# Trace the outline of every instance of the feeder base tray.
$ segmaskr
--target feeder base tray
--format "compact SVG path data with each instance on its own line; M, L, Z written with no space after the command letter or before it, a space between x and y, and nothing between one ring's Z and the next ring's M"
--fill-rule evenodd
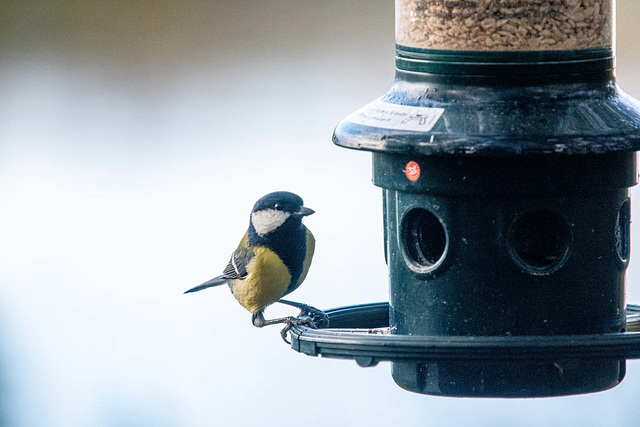
M619 384L625 376L626 360L640 358L640 331L640 306L627 305L627 332L606 334L551 336L411 336L394 335L389 332L389 306L386 302L344 307L327 310L330 328L314 329L304 326L296 326L291 329L291 345L294 350L312 356L353 359L362 367L375 366L381 361L392 361L392 375L397 384L410 391L434 395L474 397L542 397L589 393L609 389Z

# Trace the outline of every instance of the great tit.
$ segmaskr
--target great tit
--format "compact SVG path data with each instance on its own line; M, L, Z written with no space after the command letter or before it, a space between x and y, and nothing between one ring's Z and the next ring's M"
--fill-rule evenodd
M248 229L237 248L232 254L223 274L185 292L190 293L227 283L235 299L246 309L252 313L252 322L254 326L261 327L277 323L290 323L299 318L289 317L267 320L263 313L266 307L276 302L286 304L301 309L301 316L305 314L322 319L326 317L321 311L305 304L280 299L299 287L306 277L314 254L315 240L313 235L302 222L303 218L315 212L303 205L303 200L294 193L281 191L268 194L258 200L251 211Z

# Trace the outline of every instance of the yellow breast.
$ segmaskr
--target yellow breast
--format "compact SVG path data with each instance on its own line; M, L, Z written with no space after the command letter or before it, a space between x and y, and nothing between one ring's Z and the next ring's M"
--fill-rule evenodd
M256 247L254 250L254 256L247 265L248 276L242 280L232 280L232 289L234 296L242 306L252 313L257 313L263 310L267 306L277 301L284 296L291 280L291 276L288 269L276 254L269 249L262 247Z

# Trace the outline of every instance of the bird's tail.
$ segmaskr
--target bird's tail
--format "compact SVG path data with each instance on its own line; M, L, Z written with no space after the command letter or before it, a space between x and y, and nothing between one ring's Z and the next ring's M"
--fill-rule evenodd
M218 276L210 280L199 285L184 292L184 294L196 292L210 287L213 287L221 285L227 283L228 279L222 276Z

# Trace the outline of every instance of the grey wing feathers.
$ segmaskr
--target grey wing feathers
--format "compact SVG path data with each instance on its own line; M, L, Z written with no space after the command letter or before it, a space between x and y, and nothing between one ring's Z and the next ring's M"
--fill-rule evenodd
M230 259L228 263L223 272L222 277L226 279L244 279L247 275L247 271L246 267L249 262L253 257L254 253L250 248L239 248L232 254Z
M233 253L228 263L223 272L222 276L226 279L243 279L246 275L246 268L243 272L237 267L237 263L235 257Z

